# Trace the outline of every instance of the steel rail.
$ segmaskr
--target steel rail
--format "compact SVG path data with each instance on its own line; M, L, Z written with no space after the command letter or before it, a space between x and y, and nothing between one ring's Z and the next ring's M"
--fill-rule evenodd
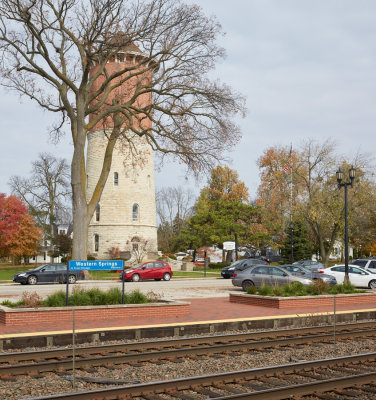
M295 396L312 395L312 393L325 392L333 390L346 388L359 385L372 383L376 381L376 371L368 373L358 374L336 378L305 383L280 387L253 392L224 396L216 397L216 400L277 400L289 398Z
M279 337L301 335L323 334L334 330L332 325L321 326L276 330L261 331L242 333L236 333L196 337L167 339L151 341L103 345L97 346L84 346L76 347L75 352L76 356L79 357L90 355L118 352L147 351L147 350L168 348L180 346L188 346L206 344L215 344L221 342L227 343L233 341L240 341L262 339L271 339ZM53 358L66 358L71 357L72 351L71 347L70 348L54 349L31 351L0 353L0 364L18 361L45 360ZM354 333L361 333L365 328L376 329L376 322L363 322L359 323L343 324L336 326L336 332L347 331Z
M342 357L309 361L245 370L228 372L212 375L199 376L141 384L88 391L69 393L65 393L48 396L29 398L29 400L79 400L106 399L133 398L138 396L158 394L186 390L192 390L199 392L199 387L203 388L211 386L229 384L240 384L253 379L262 378L270 376L291 374L295 372L306 371L321 368L326 368L342 366L346 365L363 364L371 362L376 362L376 353L366 353ZM281 390L299 390L294 388L298 388L310 392L309 385L319 391L332 390L339 386L335 386L335 379L328 379L322 380L318 379L305 384L289 385L272 389L268 389L236 395L222 396L223 399L274 399L286 398L286 391L283 394L284 397L271 397L273 391ZM346 376L338 377L342 383L347 381L346 387L356 384L362 384L374 382L376 378L376 372L372 372ZM266 395L266 397L255 397L258 395ZM324 386L330 384L334 383L334 386ZM235 397L237 396L247 396L245 397ZM320 388L320 381L322 385Z
M205 346L171 349L164 350L158 349L152 352L132 353L113 355L102 355L98 357L87 357L75 359L75 367L80 368L95 367L114 364L120 364L136 362L155 361L194 356L205 356L213 354L221 354L230 352L256 350L277 347L281 347L311 343L321 343L324 341L332 341L333 334L322 334L320 335L313 335L294 338L271 339L259 341L233 343L217 344ZM0 376L27 374L34 372L48 372L68 370L72 370L72 359L69 359L22 364L15 364L0 366ZM345 332L337 333L337 340L340 338L353 338L357 336L365 336L376 335L376 331L372 330L363 330L355 332Z

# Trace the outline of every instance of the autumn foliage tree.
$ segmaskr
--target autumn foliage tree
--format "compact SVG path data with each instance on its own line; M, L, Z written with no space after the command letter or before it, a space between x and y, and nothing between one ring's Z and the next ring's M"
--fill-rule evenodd
M342 241L344 229L344 203L343 194L338 188L335 172L340 166L345 172L351 166L341 157L336 154L334 144L329 140L320 142L310 139L302 143L298 150L294 150L288 163L288 158L290 154L288 147L282 148L278 147L267 149L259 161L259 165L261 172L261 180L258 202L264 210L265 223L270 227L278 241L285 241L284 235L291 215L294 221L300 221L308 226L308 237L315 245L323 262L327 263L331 252L336 241ZM349 206L348 212L351 244L358 244L360 239L365 243L366 238L371 238L374 231L371 217L375 215L376 202L375 192L376 186L367 164L367 157L358 154L352 163L358 172L353 188L348 192Z
M13 195L7 197L4 193L0 193L0 256L5 257L13 257L20 260L22 256L26 259L37 252L37 248L42 235L41 230L36 226L32 216L29 214L26 206L20 199Z
M187 220L187 228L182 230L181 234L176 238L176 242L182 251L188 248L195 249L202 246L209 246L216 244L221 248L224 241L233 241L236 233L239 245L258 244L265 242L268 238L268 233L262 225L260 216L259 207L253 205L248 202L248 190L243 182L239 180L237 172L227 167L218 166L212 170L207 186L202 189L199 197L196 202L194 209L194 214ZM231 254L229 253L229 259L231 259Z

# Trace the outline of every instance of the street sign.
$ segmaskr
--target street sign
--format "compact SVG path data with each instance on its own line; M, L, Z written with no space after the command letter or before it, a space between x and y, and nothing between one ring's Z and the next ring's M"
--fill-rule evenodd
M122 270L124 264L123 260L76 260L72 261L69 261L69 270L73 271L78 270L82 271L82 270L86 271L101 270Z
M223 242L223 249L228 251L231 250L235 250L235 242L233 241L226 241L228 242Z

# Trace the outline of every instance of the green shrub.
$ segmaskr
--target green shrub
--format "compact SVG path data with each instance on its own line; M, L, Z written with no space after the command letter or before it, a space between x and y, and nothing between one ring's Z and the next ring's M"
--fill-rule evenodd
M229 266L230 264L223 262L219 262L221 263L209 263L209 268L214 269L223 269L225 267Z
M260 295L267 296L272 296L273 294L273 288L271 286L265 285L263 285L259 288L258 292Z
M250 294L256 294L258 290L255 286L251 286L247 289L247 293Z
M43 301L43 305L46 307L64 307L66 304L66 293L63 291L59 291L50 295Z
M122 291L118 288L112 288L106 292L106 304L113 305L122 303Z
M149 300L147 296L142 293L138 290L134 290L134 291L127 295L128 302L126 303L131 304L141 304L149 302Z
M96 257L90 254L87 255L87 260L96 260Z
M68 304L71 306L83 306L92 305L90 295L88 290L82 289L78 288L78 289L75 288L70 296L69 295Z
M69 305L72 306L101 305L111 305L122 304L122 291L118 288L112 288L107 291L103 291L97 288L94 288L87 290L79 288L73 290L73 293L69 297ZM129 293L125 293L124 300L124 304L142 304L158 300L156 298L146 296L138 290L134 291ZM43 302L43 305L47 307L62 307L66 305L66 294L64 291L60 291L48 296Z
M345 285L345 284L340 285L330 286L321 280L318 280L308 286L304 286L301 282L293 282L293 283L281 286L276 285L276 286L263 285L259 288L252 287L247 290L247 293L252 294L258 294L263 296L267 296L290 297L311 295L330 294L334 295L337 294L363 293L367 291L363 290L359 290L355 289L353 285L349 284Z
M277 286L279 285L273 287L273 294L274 296L281 297L283 292L281 286Z
M8 300L4 300L1 304L1 305L12 308L22 306L24 305L23 301L11 302L13 301Z
M312 284L308 286L307 290L309 295L319 295L323 293L321 292L320 291L320 290L318 286L314 284Z

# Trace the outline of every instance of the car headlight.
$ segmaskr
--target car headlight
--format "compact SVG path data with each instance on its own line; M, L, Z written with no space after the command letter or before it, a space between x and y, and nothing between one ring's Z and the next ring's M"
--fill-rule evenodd
M127 274L131 272L133 272L129 270L124 272L126 273L124 274Z
M17 275L21 277L26 276L26 273L20 273Z
M236 268L234 267L230 267L232 268L228 268L228 270L234 270Z

